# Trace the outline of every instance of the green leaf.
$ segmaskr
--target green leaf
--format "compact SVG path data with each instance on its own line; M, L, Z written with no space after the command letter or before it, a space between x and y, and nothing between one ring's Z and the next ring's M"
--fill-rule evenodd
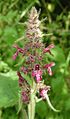
M8 45L12 45L14 42L18 37L17 31L16 31L15 27L11 27L7 26L4 31L4 38Z
M15 72L14 71L10 71L12 72L9 72L5 74L0 73L0 108L5 107L13 106L13 105L17 103L18 99L18 91L19 89L17 77Z
M6 62L0 61L0 72L5 72L5 73L9 71L10 69L8 65L9 64L4 63Z

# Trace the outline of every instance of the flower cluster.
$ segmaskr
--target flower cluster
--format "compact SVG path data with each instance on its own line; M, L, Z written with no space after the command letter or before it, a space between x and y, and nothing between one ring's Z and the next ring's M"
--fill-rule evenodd
M36 92L35 94L37 97L36 93L39 93L39 97L41 97L43 99L48 99L46 98L48 94L47 94L50 89L50 86L45 85L44 82L43 76L45 71L47 71L47 72L51 77L53 73L52 72L52 67L56 65L55 64L54 62L48 62L44 61L45 54L48 53L50 54L48 55L52 55L51 49L55 47L54 44L51 44L45 48L44 45L41 40L42 34L42 33L39 27L41 22L40 23L39 17L39 13L37 13L37 11L35 7L32 7L31 11L29 15L28 23L27 24L26 37L28 41L25 45L24 48L20 48L19 46L15 45L14 48L16 48L16 52L13 56L14 61L18 55L21 54L22 54L22 55L25 61L24 62L24 63L20 69L20 73L19 71L17 74L19 78L19 85L21 88L21 96L22 100L24 103L28 103L30 100L30 94L32 89L31 88L27 81L23 77L21 74L22 73L25 75L29 75L31 81L31 79L32 79L36 86L35 92ZM52 106L51 107L52 109Z

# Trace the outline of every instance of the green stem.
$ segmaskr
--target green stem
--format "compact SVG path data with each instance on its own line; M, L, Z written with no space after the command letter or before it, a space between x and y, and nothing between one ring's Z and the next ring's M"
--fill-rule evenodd
M35 115L35 103L36 105L35 96L35 92L33 91L31 94L30 102L28 106L28 113L29 119L34 119ZM35 85L33 83L33 90L35 89Z
M34 95L31 95L31 100L28 106L29 119L34 119L35 113L35 102Z
M56 112L60 112L60 110L56 110L51 103L49 98L47 93L45 96L48 104L51 109Z

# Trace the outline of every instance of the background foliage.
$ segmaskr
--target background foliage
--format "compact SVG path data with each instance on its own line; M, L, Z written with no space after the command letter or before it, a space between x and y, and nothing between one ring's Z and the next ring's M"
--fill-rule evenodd
M36 105L36 119L69 119L70 115L70 69L69 65L70 57L70 9L69 11L70 5L70 1L62 0L14 0L0 0L0 119L22 119L22 113L21 111L18 115L17 113L18 109L18 100L19 96L18 91L19 93L18 80L17 82L18 79L16 75L16 70L18 69L22 62L22 59L21 62L19 56L18 59L15 61L12 60L12 56L14 52L13 44L16 42L19 43L18 41L21 40L20 46L24 45L24 39L26 26L25 25L28 17L27 16L29 11L32 6L35 6L39 11L40 7L41 9L40 19L47 17L47 20L43 23L41 24L41 28L45 34L52 34L50 35L44 36L43 41L45 45L46 46L52 42L56 45L55 49L52 49L52 53L54 54L54 57L48 55L48 57L52 60L56 62L56 65L53 70L54 72L54 74L52 78L48 77L46 82L51 85L51 91L49 95L50 98L53 104L56 108L61 110L61 112L59 113L55 113L48 107L47 102L42 101ZM23 40L20 39L24 38L23 39ZM24 119L24 114L23 117Z

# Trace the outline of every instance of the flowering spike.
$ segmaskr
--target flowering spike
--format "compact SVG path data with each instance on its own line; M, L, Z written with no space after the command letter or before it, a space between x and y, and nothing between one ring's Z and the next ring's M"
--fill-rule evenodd
M20 46L16 45L13 47L16 48L16 52L13 56L14 61L15 60L19 53L23 56L24 56L22 67L19 69L23 72L22 73L24 73L24 78L23 76L22 78L22 76L20 72L17 72L17 74L19 78L18 82L21 90L21 96L22 102L24 102L26 104L30 103L29 104L29 119L34 119L34 108L35 108L34 104L36 103L35 98L38 92L40 97L41 95L41 99L46 99L48 103L51 108L52 109L57 112L57 111L52 105L49 99L48 94L49 89L50 91L50 86L46 86L44 81L43 78L44 77L46 77L41 75L45 74L43 69L46 68L50 76L52 76L52 67L56 64L53 62L47 64L47 60L43 60L45 59L45 53L49 53L52 54L51 51L52 48L54 48L54 44L52 44L45 48L42 42L42 40L40 40L43 35L39 27L41 22L40 22L39 18L39 14L34 6L33 8L32 6L31 12L30 12L28 21L27 25L26 36L28 40L28 43L27 41L24 47L24 49L19 47ZM26 78L32 80L33 80L31 84L30 84L29 80L28 81L24 79L25 76ZM29 78L28 78L27 74L28 76L29 74Z

